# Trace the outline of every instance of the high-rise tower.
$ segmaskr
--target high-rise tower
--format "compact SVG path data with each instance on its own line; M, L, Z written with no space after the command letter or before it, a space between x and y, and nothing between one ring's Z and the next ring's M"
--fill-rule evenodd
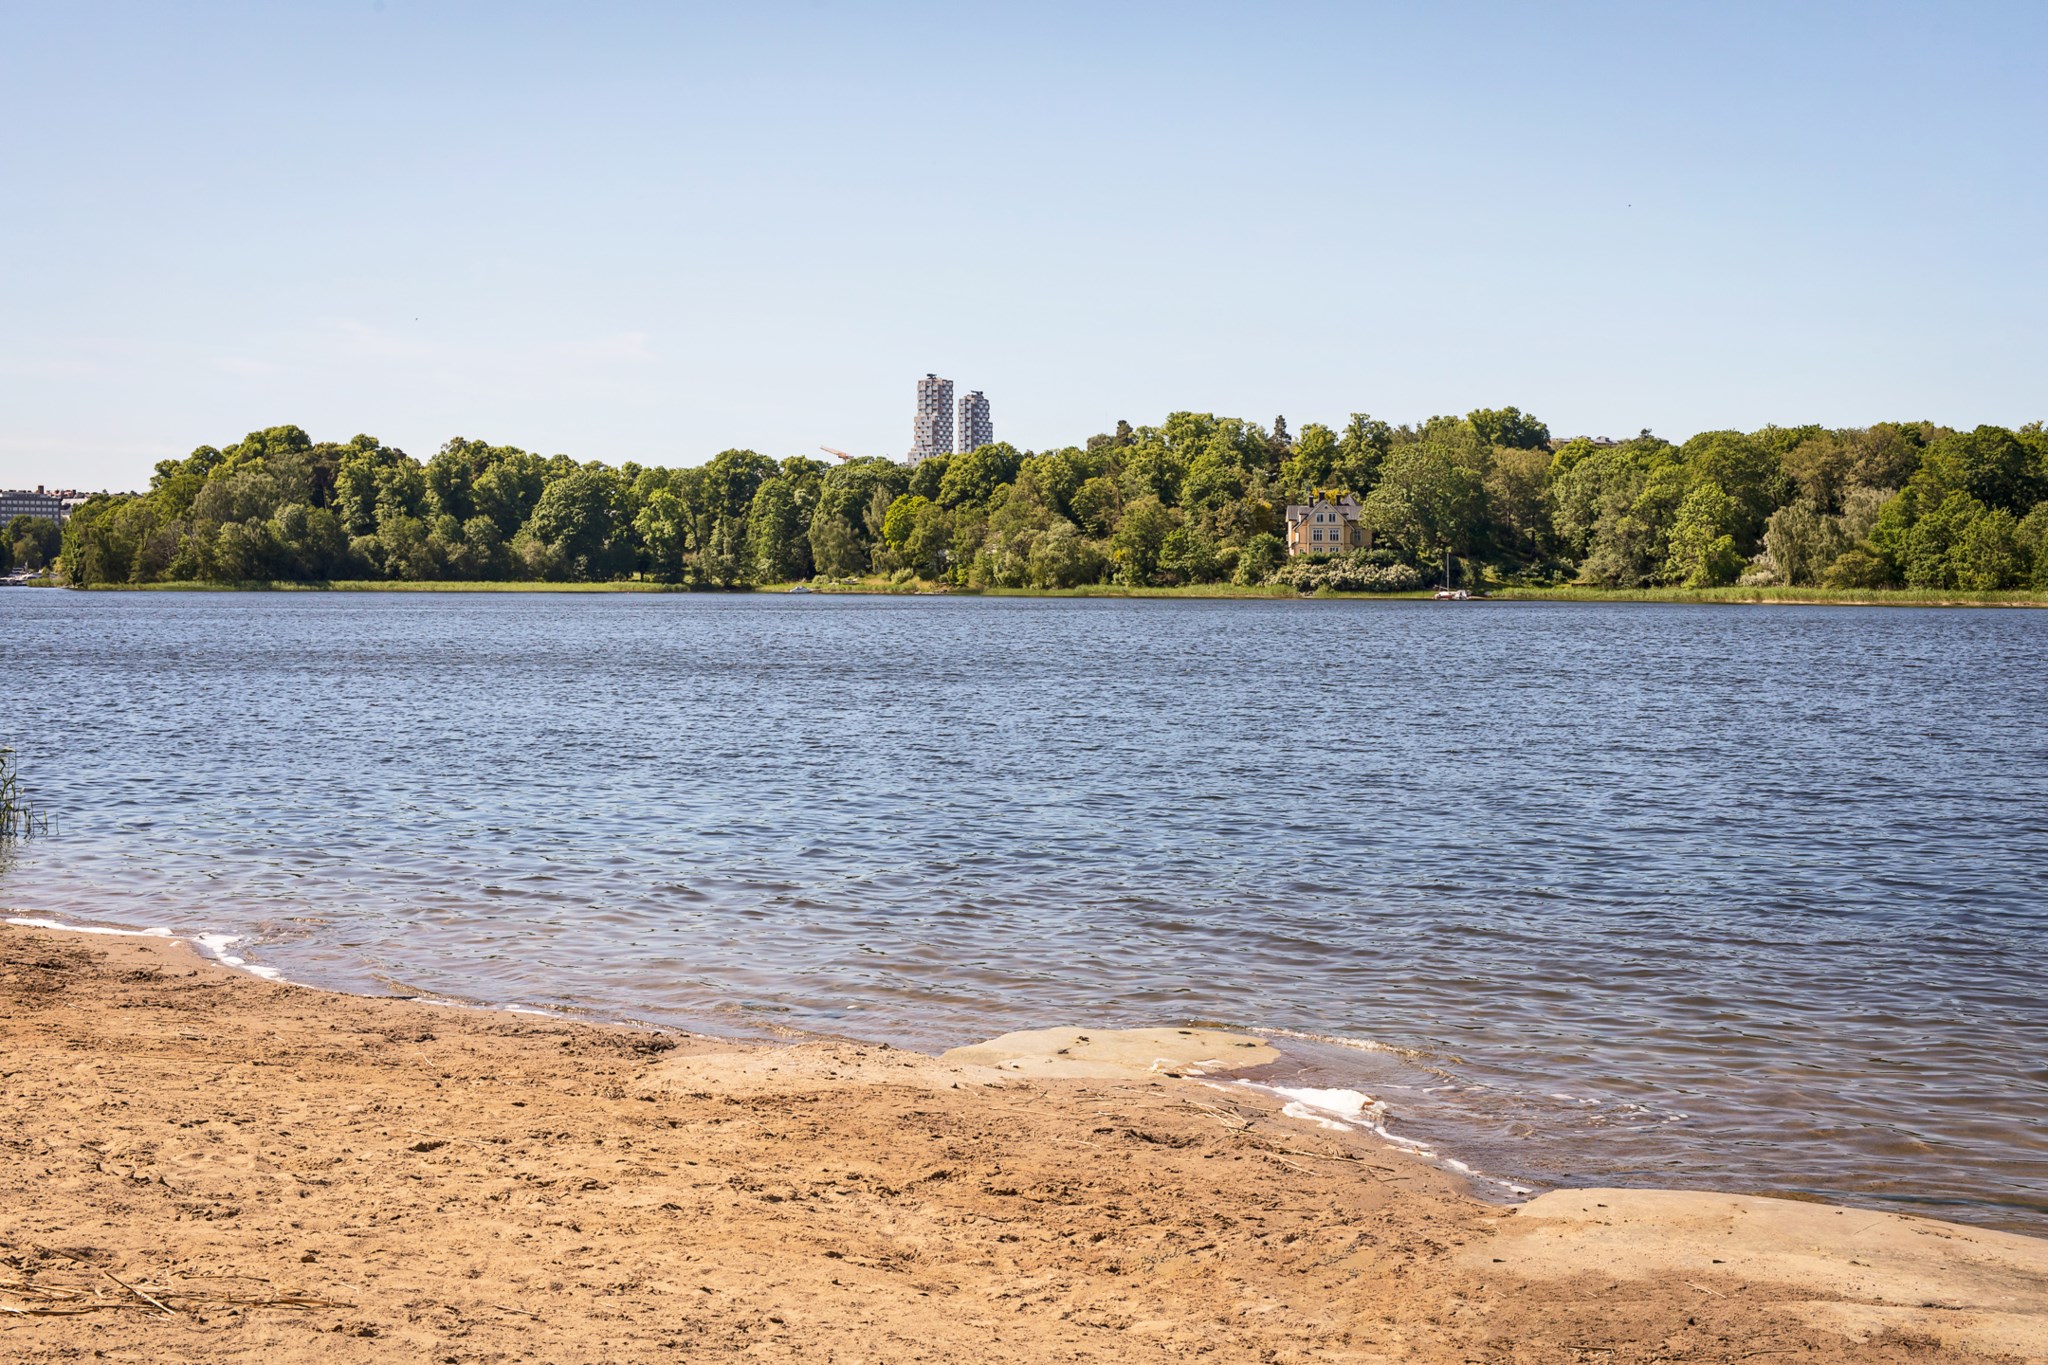
M954 445L953 412L953 382L929 373L917 382L917 401L912 447L909 453L909 463L913 465L930 456L951 453Z
M971 451L994 441L988 401L978 389L959 398L959 451Z

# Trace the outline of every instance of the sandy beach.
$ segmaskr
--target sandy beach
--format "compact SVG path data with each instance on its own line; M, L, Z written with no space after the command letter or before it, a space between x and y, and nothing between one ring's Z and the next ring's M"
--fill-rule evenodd
M4 1036L4 1166L0 1166L0 1358L25 1361L666 1361L701 1358L828 1361L1639 1361L2039 1359L2048 1354L2048 1242L1883 1213L1780 1200L1644 1191L1560 1190L1515 1209L1481 1200L1458 1178L1360 1132L1335 1132L1281 1114L1273 1097L1168 1070L1257 1040L1074 1033L940 1059L844 1042L774 1048L528 1015L342 995L264 981L205 960L174 940L0 928L0 1036Z

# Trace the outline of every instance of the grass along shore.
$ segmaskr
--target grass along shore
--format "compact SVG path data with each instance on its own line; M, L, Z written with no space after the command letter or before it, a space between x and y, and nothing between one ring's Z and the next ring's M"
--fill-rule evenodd
M2048 607L2048 590L1973 591L1934 589L1863 589L1789 586L1700 588L1660 587L1632 589L1608 589L1562 586L1558 587L1505 587L1492 590L1489 595L1492 600L1571 602L1608 602L1953 607Z
M236 592L240 591L456 593L682 593L696 591L787 593L799 587L818 594L1228 600L1431 600L1433 589L1401 593L1340 593L1324 589L1305 596L1282 584L1202 584L1150 587L1091 584L1062 589L971 588L871 577L851 581L765 584L728 590L701 589L643 579L593 582L405 580L265 581L239 583L183 582L95 585L87 591L138 592ZM1504 586L1489 589L1484 600L1574 603L1624 603L2048 608L2048 590L1970 591L1933 589L1857 589L1808 586L1608 589L1565 585L1552 587Z

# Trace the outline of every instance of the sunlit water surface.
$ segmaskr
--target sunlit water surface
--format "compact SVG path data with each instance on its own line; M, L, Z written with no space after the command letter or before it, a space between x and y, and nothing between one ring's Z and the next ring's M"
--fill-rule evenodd
M0 590L7 695L0 732L61 827L0 867L0 905L60 918L242 935L234 951L306 983L559 1007L737 1033L814 1030L935 1049L1024 1026L1211 1020L1393 1047L1297 1049L1297 1070L1388 1098L1394 1130L1526 1185L1627 1182L1809 1192L2035 1231L2048 1230L2048 613L2009 611L786 597L465 595L99 595Z

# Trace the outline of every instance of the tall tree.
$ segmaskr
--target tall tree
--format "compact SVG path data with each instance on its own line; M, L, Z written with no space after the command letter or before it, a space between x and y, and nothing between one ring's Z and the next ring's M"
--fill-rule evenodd
M1489 445L1518 449L1547 449L1551 438L1546 424L1512 406L1498 409L1478 409L1468 414L1468 420L1481 440Z
M764 480L756 490L749 513L748 531L755 578L761 582L782 582L807 577L808 545L802 536L794 492L788 480L778 476Z

